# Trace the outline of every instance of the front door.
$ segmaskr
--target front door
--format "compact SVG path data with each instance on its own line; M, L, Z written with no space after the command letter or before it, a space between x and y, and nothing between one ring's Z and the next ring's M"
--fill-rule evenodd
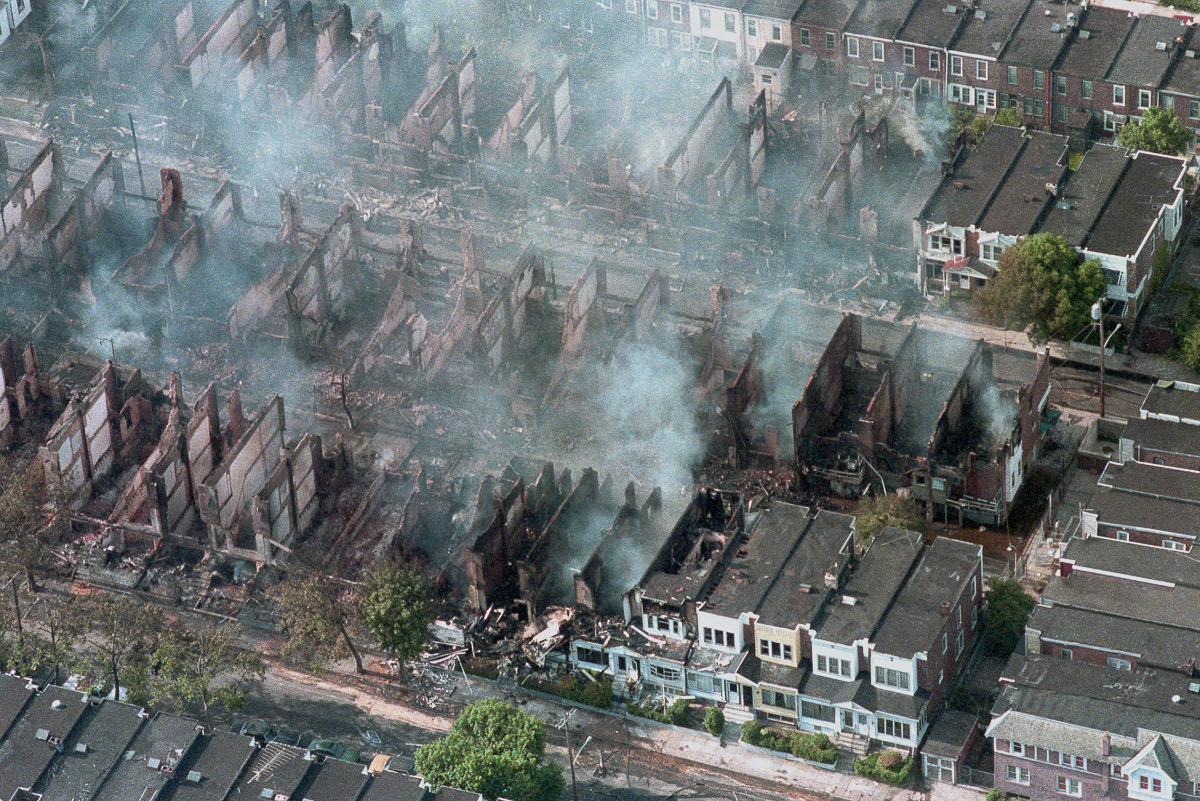
M841 710L842 722L842 731L854 732L855 713L849 710Z

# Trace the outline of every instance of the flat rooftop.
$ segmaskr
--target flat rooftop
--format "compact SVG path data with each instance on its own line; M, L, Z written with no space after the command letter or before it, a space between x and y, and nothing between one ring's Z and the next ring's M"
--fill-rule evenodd
M1152 386L1141 404L1141 410L1143 418L1147 416L1170 420L1174 422L1189 422L1194 425L1200 425L1200 387L1175 381L1160 381Z
M1010 0L982 0L977 9L966 20L962 29L949 46L950 50L968 54L985 56L991 58L996 58L1014 32L1030 0L1021 0L1017 3Z
M1118 183L1129 161L1128 154L1123 148L1098 143L1092 146L1085 154L1078 168L1069 176L1039 231L1057 234L1065 238L1072 247L1083 248L1094 229L1113 189ZM1111 9L1096 7L1091 10L1111 11ZM1127 19L1122 11L1121 18Z
M1180 158L1142 152L1135 155L1099 220L1087 246L1090 251L1121 256L1131 256L1137 253L1148 232L1155 223L1163 206L1174 202L1178 194L1177 183L1181 181L1186 170L1186 161Z
M966 18L972 16L972 9L959 2L950 3L945 0L918 0L895 37L900 41L931 46L940 49L947 47Z
M1118 54L1127 36L1134 26L1134 21L1125 10L1100 6L1089 6L1082 16L1078 33L1071 39L1056 68L1056 72L1092 81L1098 81L1107 74ZM1086 31L1086 39L1082 34Z
M950 175L945 177L938 189L923 211L921 216L928 221L962 227L975 225L983 214L993 193L1004 180L1010 165L1018 155L1024 139L1020 128L994 125L977 145L963 159Z
M127 801L131 799L156 797L171 779L173 775L162 770L164 766L174 769L190 751L198 736L197 721L164 713L159 713L144 724L112 771L102 785L94 801Z
M77 801L91 798L127 747L143 723L140 707L105 699L100 705L89 708L74 732L47 771L37 790L42 796L43 801ZM76 750L79 745L85 746L83 751Z
M1128 84L1127 108L1137 109L1137 87L1147 86L1157 88L1161 83L1175 56L1175 40L1189 31L1180 20L1152 14L1144 14L1136 19L1135 24L1105 78L1110 83Z
M1004 63L1022 65L1048 71L1054 65L1065 45L1068 33L1068 14L1076 15L1079 7L1074 5L1054 2L1050 0L1034 0L1029 6L1003 52L1001 58Z
M917 0L861 0L845 26L845 33L853 35L858 35L880 39L894 39L910 10ZM871 55L868 48L866 52L860 51L861 59L869 59Z
M85 711L85 696L80 692L52 685L36 695L0 743L0 798L11 798L19 788L33 786L47 769L57 752L55 746L61 744L68 738Z
M303 798L307 801L357 801L369 778L366 772L366 766L356 763L328 758L315 769L315 775L303 792Z
M801 543L791 554L779 572L776 580L757 607L757 612L762 623L786 628L814 622L828 594L824 582L825 574L848 557L853 530L854 518L848 515L821 509L813 519Z
M1078 645L1129 655L1141 665L1172 670L1186 670L1188 663L1200 660L1200 631L1191 631L1146 621L1131 620L1091 610L1066 607L1037 605L1034 609L1027 624L1027 629L1039 631L1041 639L1060 643L1067 647Z
M922 550L921 536L913 532L887 526L874 540L845 584L840 595L829 603L815 633L822 640L848 645L873 635Z
M704 611L734 617L742 613L755 610L773 585L788 558L805 537L810 521L808 508L782 502L774 502L769 509L761 512L753 526L748 528L743 544L739 547L706 599Z
M244 735L225 731L217 731L202 739L192 756L178 771L179 782L172 796L172 801L224 801L238 778L253 756L256 748L252 739Z
M1076 570L1067 577L1053 576L1041 595L1045 602L1106 613L1112 615L1192 630L1197 628L1197 618L1193 610L1200 608L1200 589L1180 585L1167 587L1088 573Z
M1135 418L1130 420L1121 436L1151 450L1187 455L1200 455L1200 425L1196 425L1153 418Z
M1097 482L1099 486L1128 493L1200 504L1200 471L1189 470L1129 460L1123 463L1109 462Z
M1095 492L1089 505L1090 509L1096 513L1100 524L1192 538L1200 532L1200 504L1115 490Z
M1028 140L1000 189L987 207L987 211L979 224L982 230L1016 236L1032 233L1047 204L1052 198L1045 188L1049 185L1057 186L1066 170L1068 141L1065 136L1044 132L1035 132L1027 136Z
M939 536L922 554L919 561L885 615L874 640L876 649L882 653L903 658L910 658L933 642L944 623L943 603L955 604L960 594L962 586L982 560L982 546Z
M1104 573L1168 585L1182 585L1200 588L1200 564L1191 556L1185 553L1134 543L1120 542L1109 537L1075 537L1070 540L1060 559L1073 563L1076 569Z

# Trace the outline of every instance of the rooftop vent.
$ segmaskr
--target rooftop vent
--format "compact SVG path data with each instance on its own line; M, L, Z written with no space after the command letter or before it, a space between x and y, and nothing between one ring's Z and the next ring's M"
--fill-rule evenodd
M853 606L857 604L857 599L852 596L848 595L844 595L840 598L843 604L849 606Z
M1200 683L1194 682L1189 684L1189 692L1196 694L1200 694Z
M950 15L958 14L958 6L953 4L949 4L943 7L943 13Z
M948 615L950 610L951 606L950 602L946 601L941 602L941 613L944 615Z
M1177 704L1181 704L1185 701L1180 694L1174 694L1171 699L1173 703Z
M260 798L269 800L274 798L274 790L270 788L264 788L260 793Z
M1090 31L1085 29L1080 29L1078 33L1078 38L1086 40L1090 38Z
M203 776L199 771L192 770L188 772L186 780L190 783L198 783L202 780Z
M35 733L35 740L46 741L49 739L50 731L44 728L38 728Z
M1044 16L1049 17L1053 16L1053 13L1051 9L1045 9L1043 13L1044 13Z
M1166 51L1168 46L1166 42L1162 41L1157 41L1155 44L1155 49L1158 51Z
M124 752L124 759L127 761L132 759L136 756L136 752L131 749Z
M1063 29L1062 25L1058 23L1052 23L1049 30L1053 33L1060 33Z
M75 753L84 754L88 753L88 747L86 743L79 742L75 745L74 749Z
M979 20L986 20L986 12L983 8L979 8L974 10L974 17Z
M156 758L149 758L146 763L146 764L149 769L155 770L159 769L162 763L160 759Z
M54 699L51 703L51 709L57 710L62 709L64 705L61 699Z
M1185 52L1185 56L1189 58L1196 58L1196 51L1192 49L1186 49Z

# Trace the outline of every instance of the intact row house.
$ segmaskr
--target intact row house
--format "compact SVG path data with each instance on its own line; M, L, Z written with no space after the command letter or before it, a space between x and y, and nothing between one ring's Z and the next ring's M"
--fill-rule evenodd
M1102 6L1045 0L901 0L896 4L873 0L600 0L594 12L610 27L621 27L653 48L674 52L680 59L727 70L742 66L750 71L757 91L766 89L773 102L786 95L792 83L834 75L869 94L900 93L910 97L936 97L989 114L1006 107L1020 111L1023 123L1056 132L1091 137L1112 133L1153 105L1172 111L1189 128L1200 131L1200 38L1188 16L1145 15Z
M979 546L939 537L929 546L910 530L885 529L864 550L855 543L854 517L777 502L764 511L746 514L737 496L713 492L709 510L673 532L646 573L626 596L624 633L603 640L576 639L571 647L573 665L609 671L628 694L690 695L722 705L731 722L757 717L809 731L825 732L847 743L874 741L915 752L939 711L944 693L968 655L980 622L982 552Z

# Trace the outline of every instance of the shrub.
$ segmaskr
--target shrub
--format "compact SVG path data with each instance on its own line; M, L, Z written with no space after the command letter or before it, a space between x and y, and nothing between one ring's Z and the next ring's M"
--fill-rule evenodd
M894 785L903 785L907 783L913 769L914 761L911 757L904 758L898 752L891 751L881 754L875 753L855 761L854 769L857 774L879 781ZM893 766L889 767L882 764L882 759L886 756ZM900 761L895 761L889 754L894 754Z
M1002 801L1004 794L998 789L993 787L986 793L985 801Z
M703 721L704 728L713 736L719 736L723 731L725 724L725 718L722 711L715 707L711 707L706 710Z
M552 681L533 679L526 682L527 686L585 705L606 709L611 706L613 697L612 680L610 676L602 676L594 682L584 676L571 675Z
M827 764L836 763L838 754L836 746L827 735L801 732L792 735L790 752L795 756L809 761Z
M630 714L664 723L681 726L689 725L691 715L689 703L686 699L681 698L675 700L670 706L664 709L633 703L627 705L627 710Z
M763 726L761 722L755 719L751 719L744 722L740 727L741 739L746 742L752 745L758 745L762 734Z

